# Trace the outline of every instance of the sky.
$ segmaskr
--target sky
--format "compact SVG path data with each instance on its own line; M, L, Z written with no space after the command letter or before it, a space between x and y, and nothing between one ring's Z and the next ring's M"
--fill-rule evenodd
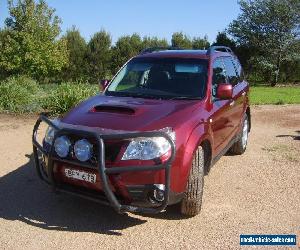
M237 0L172 0L105 0L46 0L49 6L56 9L56 14L62 19L63 23L61 27L63 32L75 25L80 31L83 37L88 41L94 33L103 29L110 32L114 43L121 35L130 35L135 32L142 36L156 36L160 38L165 38L170 41L173 32L181 31L192 37L202 37L207 34L209 42L213 42L218 32L224 30L232 20L238 16L240 9ZM4 27L4 20L8 15L7 4L7 0L0 0L0 27Z

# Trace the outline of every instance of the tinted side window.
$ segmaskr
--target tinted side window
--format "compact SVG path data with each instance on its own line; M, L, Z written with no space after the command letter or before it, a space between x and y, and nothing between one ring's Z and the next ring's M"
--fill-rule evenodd
M237 58L233 58L233 62L235 66L239 80L239 81L243 81L244 80L244 76L242 67L238 59Z
M237 84L239 80L237 74L231 57L224 57L224 62L226 70L226 74L228 78L230 84L234 85L233 86Z
M224 66L223 61L221 58L219 58L215 60L213 64L213 71L212 88L212 95L215 96L216 96L217 88L218 85L222 83L226 83L226 75Z

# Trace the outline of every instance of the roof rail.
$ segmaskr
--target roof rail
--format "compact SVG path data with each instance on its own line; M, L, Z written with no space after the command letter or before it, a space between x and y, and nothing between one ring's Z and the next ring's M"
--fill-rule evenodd
M233 53L232 49L226 46L211 46L207 51L207 55L211 55L212 53L216 51L223 52Z
M154 52L165 50L183 50L183 49L179 47L174 47L171 46L167 47L151 47L141 50L140 55Z

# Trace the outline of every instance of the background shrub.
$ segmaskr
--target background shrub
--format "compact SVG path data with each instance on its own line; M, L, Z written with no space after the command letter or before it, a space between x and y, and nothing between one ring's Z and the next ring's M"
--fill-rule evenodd
M80 102L86 99L91 96L98 94L98 85L92 85L80 83L76 84L72 83L62 83L62 84L50 90L50 92L42 102L43 104L43 108L47 111L51 112L53 114L60 114L64 113L68 111L75 106Z
M41 110L40 104L38 100L37 100L39 89L38 85L36 81L24 76L19 76L17 77L11 77L7 79L0 83L0 110L3 111L18 113L32 112L36 112Z

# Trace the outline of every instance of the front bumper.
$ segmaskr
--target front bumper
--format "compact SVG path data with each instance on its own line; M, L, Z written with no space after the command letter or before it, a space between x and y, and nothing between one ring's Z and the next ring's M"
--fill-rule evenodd
M33 153L37 172L40 178L53 187L55 190L86 198L103 204L110 205L119 213L126 212L157 213L165 209L168 204L174 203L177 198L170 190L170 169L175 156L175 146L174 142L167 133L161 131L118 133L111 134L101 133L90 128L76 127L78 126L62 128L52 123L46 116L41 114L34 127L32 136L33 148ZM133 166L111 167L106 167L105 162L105 147L104 140L113 140L117 139L124 140L138 137L164 137L171 144L171 154L167 161L158 165L146 166ZM164 194L164 199L160 202L151 207L151 204L141 203L130 203L130 206L124 202L117 196L112 188L111 181L111 177L121 173L128 172L155 171L159 171L163 169L165 173ZM54 152L54 142L48 151L37 141L37 132L42 121L56 129L54 140L61 135L78 136L91 139L95 141L97 150L95 155L96 160L91 166L91 163L80 163L65 159L58 158ZM98 171L101 181L103 192L103 196L99 193L88 190L78 188L71 185L61 185L54 179L54 167L57 162L68 164L76 164L83 168L92 168ZM41 162L41 158L39 152L45 157L47 166L45 175ZM144 190L150 185L144 185L140 190Z

